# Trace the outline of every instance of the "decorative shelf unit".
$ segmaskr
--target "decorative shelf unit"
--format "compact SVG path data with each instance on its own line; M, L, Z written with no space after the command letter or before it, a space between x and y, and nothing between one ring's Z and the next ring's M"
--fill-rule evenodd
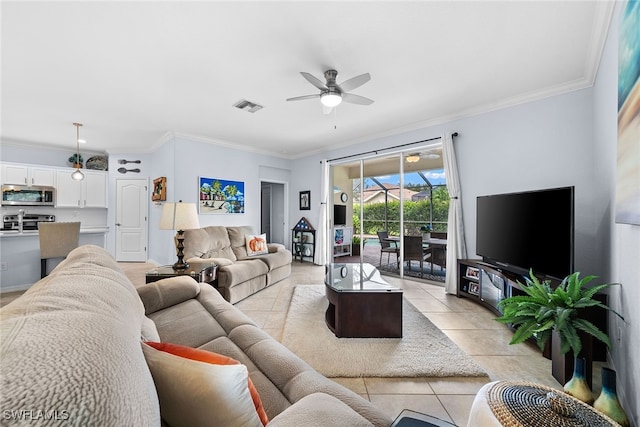
M352 256L352 228L343 226L336 226L333 230L333 257L348 256Z
M292 230L292 252L294 259L299 259L302 263L306 258L313 262L316 248L315 245L315 235L316 231L310 223L305 217L302 217L296 224Z

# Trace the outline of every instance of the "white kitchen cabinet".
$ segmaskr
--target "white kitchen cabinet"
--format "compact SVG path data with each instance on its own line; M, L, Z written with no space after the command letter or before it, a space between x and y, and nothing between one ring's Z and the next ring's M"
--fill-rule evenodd
M24 165L5 163L1 165L2 173L2 184L24 185L33 186L54 186L55 171L53 168L37 167L32 167Z
M70 177L74 170L70 169L58 170L56 175L56 207L107 208L107 172L82 170L85 177L83 181L75 181Z

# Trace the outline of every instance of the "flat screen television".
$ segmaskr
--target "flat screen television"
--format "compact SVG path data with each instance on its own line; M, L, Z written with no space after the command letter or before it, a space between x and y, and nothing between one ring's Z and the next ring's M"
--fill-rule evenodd
M485 262L502 267L519 274L527 274L530 268L536 273L561 279L574 271L574 186L533 191L483 196L477 197L476 252Z
M346 206L344 205L334 205L334 214L333 218L334 222L334 225L346 225Z

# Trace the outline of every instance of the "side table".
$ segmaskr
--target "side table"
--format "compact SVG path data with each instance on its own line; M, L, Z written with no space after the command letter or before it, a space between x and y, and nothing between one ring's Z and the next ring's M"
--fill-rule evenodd
M193 267L183 270L174 270L172 266L162 266L146 272L145 279L146 284L167 278L186 275L190 276L199 282L204 282L217 287L217 265L213 264L205 267Z

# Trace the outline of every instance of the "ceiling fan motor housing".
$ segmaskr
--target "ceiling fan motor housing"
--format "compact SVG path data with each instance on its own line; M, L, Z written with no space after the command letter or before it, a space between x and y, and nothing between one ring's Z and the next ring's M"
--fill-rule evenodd
M334 88L338 85L336 85L336 80L338 73L336 70L326 70L324 74L329 89Z

